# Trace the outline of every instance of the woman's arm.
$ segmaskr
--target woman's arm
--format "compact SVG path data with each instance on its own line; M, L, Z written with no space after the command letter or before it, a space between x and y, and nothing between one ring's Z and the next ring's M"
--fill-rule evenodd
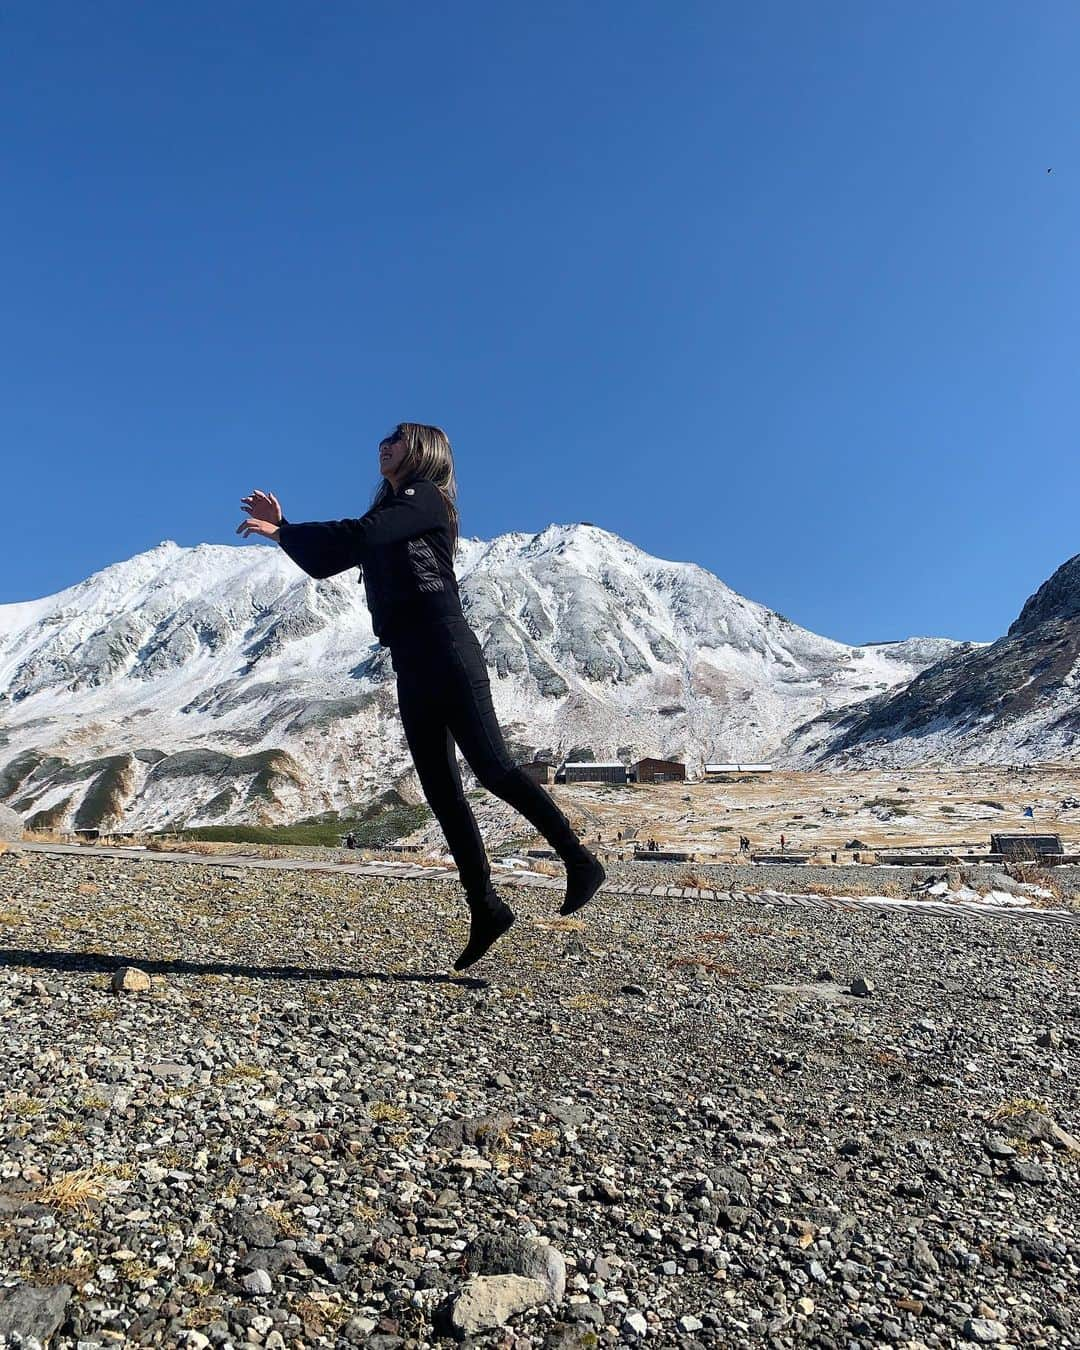
M320 522L289 523L282 517L279 527L278 542L293 560L312 577L324 578L363 564L372 550L417 536L446 523L445 507L439 489L427 479L416 481L360 518Z

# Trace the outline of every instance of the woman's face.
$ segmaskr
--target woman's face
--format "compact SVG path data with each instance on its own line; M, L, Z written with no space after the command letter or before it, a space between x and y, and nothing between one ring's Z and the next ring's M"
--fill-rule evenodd
M396 430L380 443L379 451L380 471L383 476L392 480L397 477L399 473L407 454L407 441Z

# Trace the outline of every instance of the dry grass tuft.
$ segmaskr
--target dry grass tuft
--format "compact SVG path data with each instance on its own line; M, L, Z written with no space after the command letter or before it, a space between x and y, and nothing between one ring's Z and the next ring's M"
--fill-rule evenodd
M295 1240L305 1235L307 1231L284 1207L281 1202L275 1202L266 1206L265 1212L277 1225L283 1236Z
M114 1168L98 1166L84 1168L68 1173L45 1185L31 1195L35 1201L65 1212L82 1210L87 1213L91 1212L93 1202L103 1201L108 1193L107 1182L115 1175Z
M531 1132L527 1142L533 1150L553 1149L559 1142L560 1136L556 1130L539 1127Z
M147 851L162 852L184 852L207 856L211 856L222 850L219 846L207 841L187 841L152 839L146 844Z
M732 977L736 972L735 967L702 956L692 955L686 955L674 958L667 963L669 968L700 967L709 972Z
M672 884L677 887L716 890L717 886L716 880L707 873L694 869L686 869L679 874Z
M331 1337L352 1315L351 1309L339 1300L331 1296L325 1295L304 1295L292 1304L292 1311L300 1317L305 1333L312 1338L320 1338Z
M563 1000L563 1006L569 1009L585 1011L609 1007L609 1000L593 991L581 991Z
M1048 1104L1043 1101L1036 1099L1015 1098L1004 1101L990 1113L990 1119L996 1121L1013 1117L1022 1116L1030 1112L1036 1112L1052 1120L1052 1112Z
M532 918L532 926L537 928L554 931L569 932L584 931L587 926L586 921L567 916L559 916L552 918Z
M374 1102L368 1106L367 1111L370 1118L375 1121L398 1124L402 1124L408 1120L409 1114L404 1108L390 1103L382 1102Z
M4 1101L0 1110L0 1117L13 1117L19 1119L26 1119L39 1115L44 1109L44 1103L39 1099L22 1094L16 1094L9 1097Z
M226 1068L217 1076L216 1081L220 1084L228 1084L240 1081L249 1081L261 1079L267 1071L261 1066L248 1063L237 1063Z

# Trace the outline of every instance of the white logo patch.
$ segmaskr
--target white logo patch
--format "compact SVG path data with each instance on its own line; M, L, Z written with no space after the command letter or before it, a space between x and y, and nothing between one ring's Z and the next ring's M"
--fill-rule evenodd
M414 495L415 489L411 487L405 489L405 495Z

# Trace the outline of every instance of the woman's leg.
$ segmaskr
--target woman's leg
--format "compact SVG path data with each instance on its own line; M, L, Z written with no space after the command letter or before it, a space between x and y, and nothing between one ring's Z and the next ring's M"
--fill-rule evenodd
M566 899L561 912L572 913L590 899L604 879L604 870L595 856L586 849L551 795L519 766L515 765L505 744L493 706L488 673L478 642L470 629L454 635L455 661L451 662L447 689L446 716L449 729L478 780L485 788L512 806L534 825L566 864L568 882Z
M399 707L407 740L426 797L440 823L458 867L470 912L470 932L467 944L453 965L459 971L476 962L515 921L514 912L491 887L489 864L475 819L464 795L453 742L433 691L410 680L398 681Z
M398 679L398 703L405 735L424 794L442 829L467 896L482 897L490 887L490 868L479 829L464 792L457 761L455 746L435 692L412 679Z

